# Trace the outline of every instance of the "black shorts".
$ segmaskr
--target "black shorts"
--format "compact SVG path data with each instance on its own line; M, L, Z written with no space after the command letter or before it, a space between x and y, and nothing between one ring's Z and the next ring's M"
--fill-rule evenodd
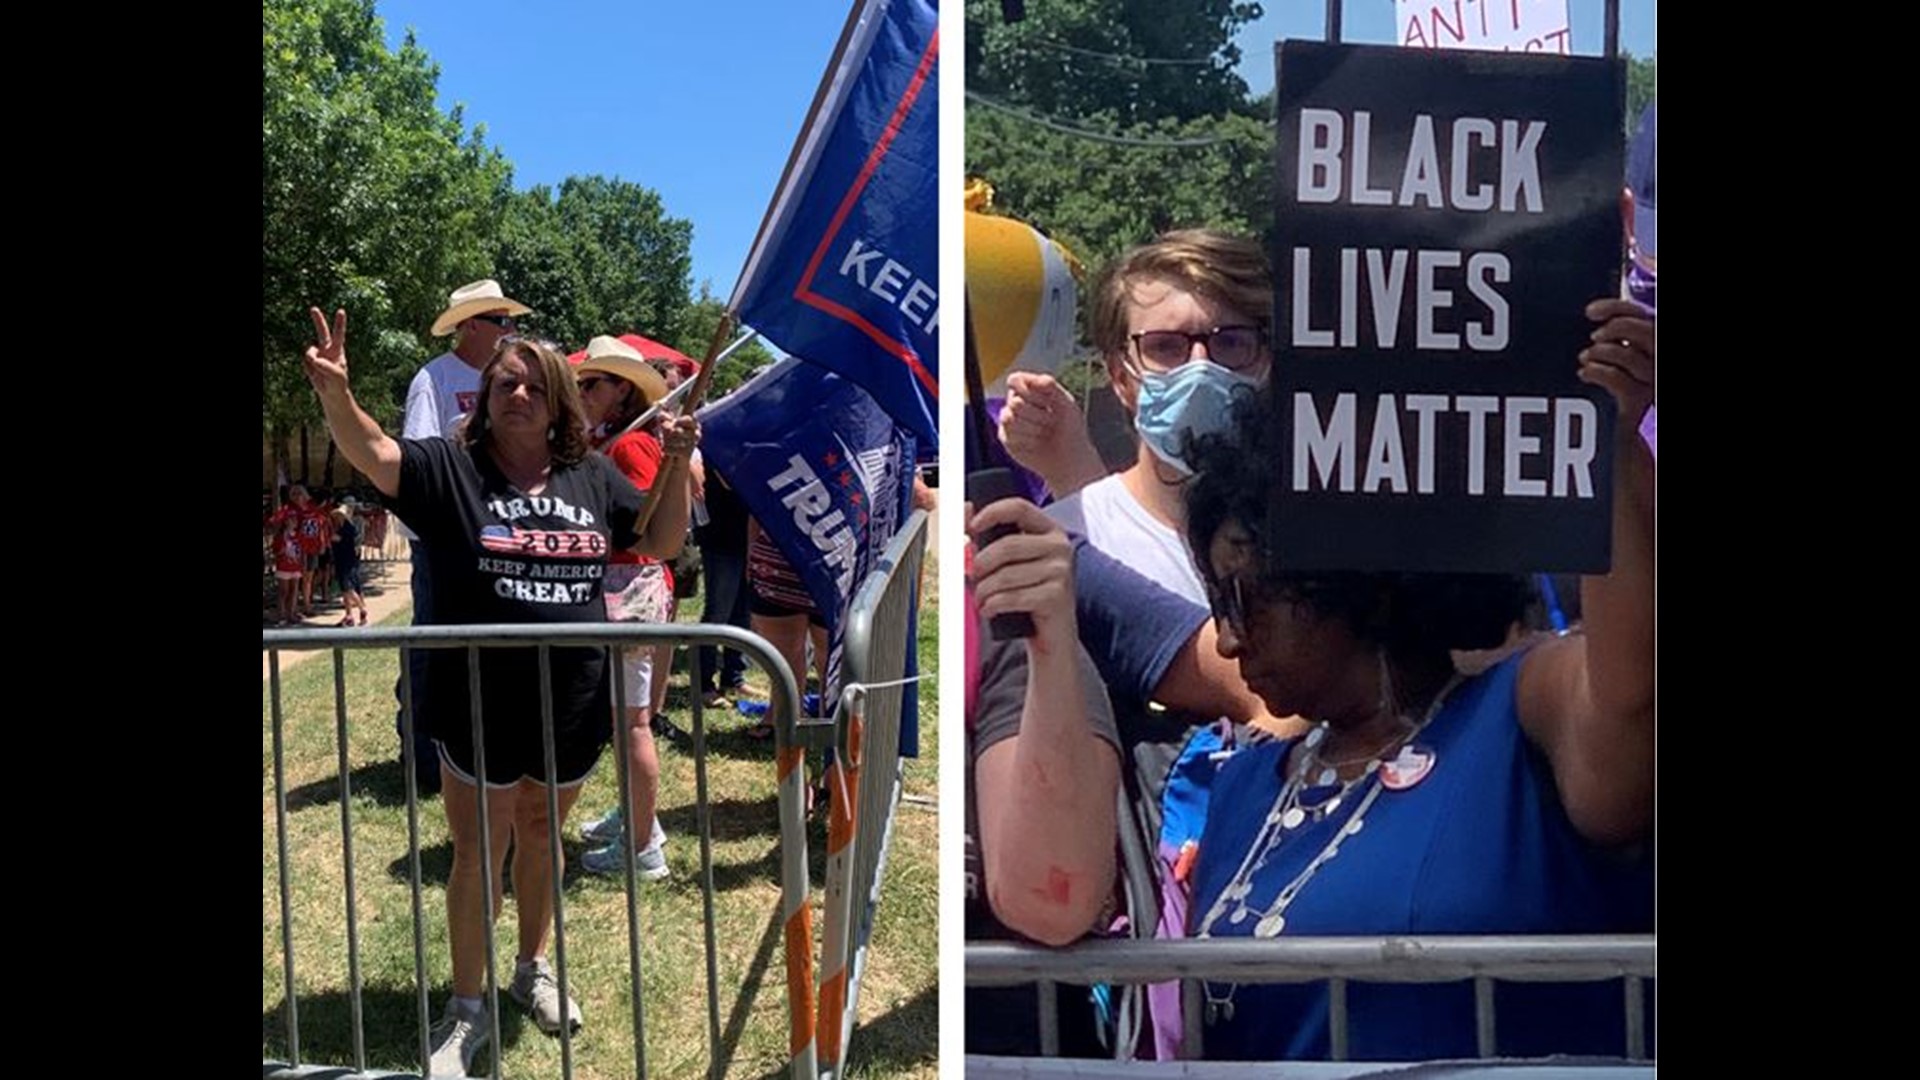
M348 591L359 593L363 591L363 585L360 565L355 563L338 568L336 575L336 582L343 592Z
M546 775L543 743L536 729L531 739L519 737L492 737L488 738L486 769L489 788L513 787L523 779L544 784ZM583 784L591 774L612 734L610 721L602 727L599 738L588 739L577 734L567 735L555 732L555 777L558 787L571 787ZM475 784L471 733L449 734L447 738L434 738L441 761L467 784Z

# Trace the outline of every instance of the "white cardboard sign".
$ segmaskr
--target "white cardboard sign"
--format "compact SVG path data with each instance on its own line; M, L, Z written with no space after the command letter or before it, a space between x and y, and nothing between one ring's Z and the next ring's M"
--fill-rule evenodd
M1570 27L1566 0L1396 0L1396 41L1404 47L1539 52L1570 55Z

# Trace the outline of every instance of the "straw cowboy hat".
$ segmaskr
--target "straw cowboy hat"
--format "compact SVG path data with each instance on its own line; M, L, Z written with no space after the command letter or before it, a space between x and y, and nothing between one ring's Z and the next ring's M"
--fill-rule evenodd
M450 306L434 320L431 329L432 336L442 336L452 333L460 322L477 315L497 312L505 315L514 316L530 314L532 309L512 299L505 297L498 283L491 279L484 279L458 287L450 294Z
M649 407L661 400L668 392L665 381L636 349L611 336L600 334L589 341L586 351L586 357L575 369L576 378L592 372L599 372L626 380L638 389L645 407Z

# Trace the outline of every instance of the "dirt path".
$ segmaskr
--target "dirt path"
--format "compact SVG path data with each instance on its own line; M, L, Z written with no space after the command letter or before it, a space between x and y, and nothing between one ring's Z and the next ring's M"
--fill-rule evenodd
M379 623L411 605L410 579L412 562L404 556L396 560L379 562L362 562L366 588L363 596L367 604L369 624ZM300 625L313 628L331 627L339 622L342 613L337 600L302 621ZM315 656L325 655L325 650L285 650L279 655L282 674ZM263 650L263 682L268 678L268 654Z

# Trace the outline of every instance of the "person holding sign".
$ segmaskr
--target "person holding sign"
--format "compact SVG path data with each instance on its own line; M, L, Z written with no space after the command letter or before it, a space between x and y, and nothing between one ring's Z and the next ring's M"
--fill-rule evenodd
M422 538L436 586L433 621L444 624L599 623L606 617L601 591L611 551L671 558L686 535L684 484L670 484L644 534L636 531L644 496L607 458L589 452L580 396L563 355L545 343L505 336L481 370L476 409L453 436L394 440L359 407L349 389L345 311L328 321L313 308L316 341L303 361L339 450ZM544 956L559 854L550 843L542 712L552 708L558 812L563 823L610 734L611 694L602 648L551 648L551 693L544 702L536 649L482 648L478 666L481 743L475 746L466 649L427 649L434 692L419 720L436 743L453 858L447 889L453 997L432 1033L431 1076L466 1076L492 1035L485 1002L487 940L511 848L520 939L517 970L508 991L548 1033L582 1022L579 1007L562 995ZM690 416L672 421L665 436L668 458L683 457L698 438L698 424ZM478 782L485 773L492 866L483 866Z
M1471 678L1456 672L1448 650L1500 645L1529 601L1525 580L1517 575L1285 570L1276 561L1269 511L1285 480L1268 417L1246 409L1232 437L1203 440L1188 497L1188 527L1219 627L1219 646L1275 713L1298 712L1315 724L1304 736L1244 749L1218 775L1196 865L1192 932L1201 937L1651 932L1651 862L1642 848L1653 827L1653 461L1630 424L1619 424L1613 441L1612 570L1583 578L1584 631L1535 643ZM1346 991L1350 1057L1357 1060L1400 1061L1475 1058L1474 987L1460 984L1350 984ZM1330 1050L1328 990L1321 984L1262 986L1207 982L1205 1050L1212 1059L1325 1058ZM1620 1054L1625 1038L1618 984L1496 983L1499 1055ZM1598 326L1579 358L1578 377L1610 392L1623 416L1638 416L1651 398L1653 325L1630 301L1608 299L1585 309Z
M1095 547L1197 604L1206 603L1205 592L1181 531L1184 517L1181 493L1193 472L1184 456L1190 438L1224 430L1232 402L1265 386L1271 366L1272 284L1266 256L1256 242L1212 229L1174 231L1126 254L1105 272L1096 288L1091 323L1092 340L1106 360L1116 395L1132 416L1140 437L1135 464L1057 501L1047 512L1069 532L1084 534Z

